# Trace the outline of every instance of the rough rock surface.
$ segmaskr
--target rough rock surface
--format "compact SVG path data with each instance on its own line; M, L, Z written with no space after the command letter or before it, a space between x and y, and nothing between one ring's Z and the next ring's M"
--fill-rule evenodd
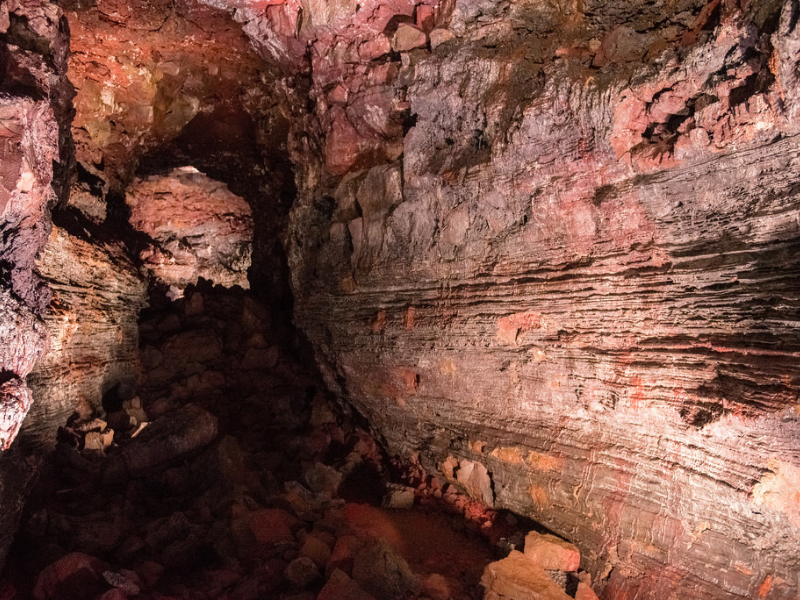
M296 300L296 320L312 342L329 385L367 417L392 454L421 456L428 468L443 467L449 457L483 464L491 477L495 505L531 516L579 546L604 598L794 598L798 592L797 499L790 491L800 462L798 287L800 228L798 125L798 8L796 2L518 3L459 0L433 19L432 26L446 26L457 38L434 49L372 61L355 34L378 13L363 9L328 26L354 35L333 43L317 30L311 89L329 100L307 120L321 136L316 163L301 144L293 148L300 194L287 238ZM250 20L245 28L271 52L279 21ZM363 47L360 71L345 58ZM298 40L314 28L304 17Z
M248 290L247 271L251 264L253 223L250 207L243 199L230 192L225 184L209 178L192 167L184 167L164 176L153 176L137 181L129 187L126 196L126 203L130 211L130 222L134 229L149 236L153 243L139 254L145 267L157 281L182 289L197 282L200 277L226 287L237 285Z
M44 438L53 439L57 427L65 422L72 413L87 414L102 408L102 397L119 384L130 386L135 382L138 366L138 314L147 301L147 289L144 279L119 245L106 243L83 232L81 236L61 227L54 227L45 247L37 259L38 271L48 284L52 294L50 309L43 315L50 339L50 348L47 354L36 366L30 376L30 383L36 402L24 429Z
M34 259L45 243L49 230L49 208L66 198L74 155L69 129L72 89L66 77L68 46L68 27L58 5L32 0L9 0L0 6L0 170L0 343L0 447L4 450L0 460L0 565L4 559L29 487L37 470L37 459L30 448L14 442L33 399L25 380L35 363L47 350L46 330L38 315L49 303L48 290L34 273ZM31 440L33 447L41 440Z

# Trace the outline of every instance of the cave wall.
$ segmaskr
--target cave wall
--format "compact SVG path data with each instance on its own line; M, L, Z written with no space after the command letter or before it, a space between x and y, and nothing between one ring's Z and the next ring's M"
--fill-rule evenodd
M57 427L62 426L75 411L85 417L101 411L103 395L119 384L123 384L123 393L133 389L138 369L138 314L147 302L147 286L145 278L127 255L121 244L103 241L81 230L53 227L46 245L37 258L38 271L51 289L52 299L44 318L50 341L49 350L30 373L29 382L35 400L23 427L23 432L47 440L53 446Z
M416 451L430 470L443 470L449 457L484 463L492 476L495 506L528 515L578 544L604 598L795 598L800 590L800 507L795 491L800 479L800 424L797 320L800 228L797 127L798 9L797 2L544 3L459 1L448 5L363 3L358 11L303 12L296 39L310 38L310 107L293 147L299 191L286 237L295 294L295 320L312 342L329 386L366 416L391 453L410 458ZM266 55L292 48L275 15L242 19ZM413 32L397 33L404 23L428 35L419 43ZM269 9L292 14L288 2Z
M46 242L50 226L49 209L65 199L74 163L74 153L69 128L72 112L72 88L65 75L68 52L68 27L60 9L54 4L25 0L10 0L0 5L0 200L0 389L0 477L0 565L4 559L28 490L36 472L42 440L34 436L16 436L33 400L26 378L48 347L47 329L40 316L50 301L48 288L34 272L36 255Z

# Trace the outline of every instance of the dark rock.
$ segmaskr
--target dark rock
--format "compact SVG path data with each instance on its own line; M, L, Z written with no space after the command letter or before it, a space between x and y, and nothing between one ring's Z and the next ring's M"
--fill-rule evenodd
M100 575L108 568L100 560L83 553L75 552L67 555L45 569L39 574L33 594L36 600L81 600L98 595L109 587Z
M218 436L217 421L215 417L198 406L188 405L152 422L136 437L118 451L109 455L104 466L103 480L109 483L118 483L129 477L143 477L209 445Z
M340 570L336 568L331 574L328 581L317 596L317 600L338 600L347 598L349 600L375 600L373 596L369 594L359 587L357 583Z
M405 559L394 549L385 542L381 541L376 541L368 544L355 555L353 562L352 577L359 586L377 598L387 600L404 598L419 589L419 583Z
M307 557L300 557L293 560L286 568L284 574L287 580L295 587L300 589L308 587L319 579L320 573L317 567L311 559Z

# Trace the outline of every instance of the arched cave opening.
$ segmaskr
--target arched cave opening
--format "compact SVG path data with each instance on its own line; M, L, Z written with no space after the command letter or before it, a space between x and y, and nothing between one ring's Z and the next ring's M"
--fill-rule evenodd
M489 600L795 600L800 589L800 334L799 11L796 0L561 1L401 0L5 0L0 9L0 599L72 599Z

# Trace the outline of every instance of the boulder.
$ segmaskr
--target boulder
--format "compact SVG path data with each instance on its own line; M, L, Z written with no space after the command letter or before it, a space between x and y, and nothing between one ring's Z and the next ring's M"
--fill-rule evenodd
M43 570L39 575L33 593L34 600L81 600L99 595L109 587L100 575L107 569L104 563L98 559L84 553L76 552L67 555Z
M570 598L549 576L542 568L518 551L512 551L508 558L488 564L484 572L480 583L486 590L486 597L495 597L505 600L566 600Z
M218 426L216 417L200 407L189 404L152 422L135 438L117 452L109 455L103 469L103 481L108 484L119 483L129 477L143 477L172 464L188 455L209 445L218 436Z
M580 553L576 546L550 534L542 534L532 531L525 537L524 555L540 566L543 570L555 570L571 572L578 570L580 563Z
M392 45L392 49L397 52L407 52L416 48L426 47L427 43L427 37L425 33L416 27L408 24L401 24L398 28L393 38Z
M387 599L404 598L417 590L419 586L418 582L405 559L392 547L381 539L368 544L354 556L352 577L364 590L378 598Z

